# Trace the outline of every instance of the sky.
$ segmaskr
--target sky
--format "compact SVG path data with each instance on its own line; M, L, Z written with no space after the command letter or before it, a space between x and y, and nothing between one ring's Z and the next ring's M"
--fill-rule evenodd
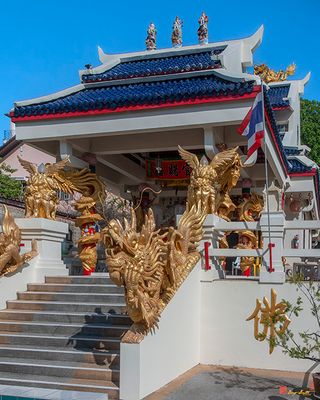
M150 22L154 22L157 29L157 48L171 47L171 31L174 18L177 14L183 21L183 45L197 44L197 20L203 10L209 16L209 42L241 38L252 35L263 23L265 28L263 42L254 55L254 63L266 63L273 69L285 69L290 63L295 62L297 66L295 77L301 79L311 70L312 75L305 91L304 98L320 100L320 37L319 33L320 0L282 0L262 2L230 0L149 0L123 1L57 0L2 0L0 7L0 47L1 73L0 108L0 138L4 131L10 129L10 120L4 114L9 112L15 101L29 99L56 92L79 83L79 70L84 68L85 64L99 65L97 46L100 45L107 54L145 50L146 30Z

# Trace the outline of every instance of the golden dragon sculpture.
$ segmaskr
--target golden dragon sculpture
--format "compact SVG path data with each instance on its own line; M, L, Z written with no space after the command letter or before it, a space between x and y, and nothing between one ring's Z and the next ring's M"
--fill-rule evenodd
M135 212L131 208L131 224L126 219L123 226L118 220L112 220L103 231L104 241L106 248L106 261L111 279L119 286L124 286L127 311L134 323L126 340L131 341L139 340L146 333L155 329L162 311L200 258L197 246L202 237L202 226L206 216L199 203L183 214L176 229L172 227L161 236L156 228L153 212L149 209L142 227L138 232Z
M255 193L252 193L249 197L243 200L238 207L239 213L239 220L242 221L254 221L260 218L260 215L263 209L264 205L263 197Z
M2 231L0 234L0 276L4 276L15 273L17 271L23 266L23 264L29 261L33 258L38 255L36 240L32 240L31 247L31 251L25 253L21 255L20 253L21 237L21 233L19 228L15 222L13 217L8 210L6 206L4 206L4 217L2 223Z
M285 71L281 70L277 72L271 69L265 64L261 64L259 65L255 65L254 68L254 74L260 76L263 81L267 83L274 82L284 81L287 80L288 76L294 75L296 67L295 64L293 64L289 65Z
M131 211L131 223L125 220L123 225L117 220L111 220L103 231L103 237L106 250L106 260L111 279L119 286L124 286L127 311L134 323L131 329L122 340L126 342L139 342L146 333L154 330L157 326L161 313L196 264L200 257L197 247L203 235L203 224L207 213L223 213L225 219L233 206L229 193L239 179L241 163L236 149L227 150L218 154L210 163L201 163L195 155L179 147L180 156L193 168L188 195L187 207L178 223L177 228L171 227L162 234L156 228L153 213L150 208L146 215L141 230L137 226L137 218L133 208Z
M264 207L263 197L253 192L247 199L244 199L242 203L238 206L239 214L239 220L251 222L259 219L262 211ZM239 232L239 243L236 248L243 249L255 249L259 247L259 234L249 230ZM250 270L256 265L256 261L254 256L245 256L241 257L240 266L243 274L249 276Z

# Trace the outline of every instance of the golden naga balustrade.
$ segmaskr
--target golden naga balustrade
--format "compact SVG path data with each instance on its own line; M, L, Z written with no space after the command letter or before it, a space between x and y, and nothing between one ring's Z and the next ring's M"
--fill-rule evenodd
M156 329L162 311L195 266L200 257L197 247L203 235L203 223L208 213L214 213L222 216L227 220L229 213L234 207L229 194L238 181L242 164L237 149L230 149L217 154L210 163L198 160L197 156L179 147L179 152L182 157L192 168L186 209L178 223L177 228L171 227L165 232L161 234L156 228L152 209L148 211L141 229L137 229L137 220L134 209L131 209L131 222L125 220L123 225L117 220L111 220L102 232L106 251L106 259L110 277L118 286L124 286L127 311L134 323L131 329L125 336L123 342L139 342L145 334Z

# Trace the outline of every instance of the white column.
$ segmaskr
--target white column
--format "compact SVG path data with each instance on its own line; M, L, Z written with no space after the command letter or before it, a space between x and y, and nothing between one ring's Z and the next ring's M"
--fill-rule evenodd
M219 248L219 241L224 237L224 232L216 229L217 222L222 219L214 214L207 215L207 216L203 226L204 234L203 238L199 246L199 250L201 253L201 269L202 267L201 276L201 280L211 280L224 278L224 272L221 266L220 260L216 257L212 257L214 250ZM211 270L205 271L205 262L204 243L209 241L210 245L209 249Z
M270 241L274 246L272 249L272 264L273 272L269 272L270 264L269 239L269 234L268 213L264 212L261 214L260 223L263 241L263 258L260 273L260 283L285 283L285 273L282 259L283 255L284 230L285 220L285 215L283 211L270 211L269 215L270 227Z
M26 252L31 249L31 242L33 238L37 241L38 251L39 254L36 259L36 263L35 267L36 271L36 276L37 282L46 275L67 275L68 271L62 260L61 253L61 245L68 232L68 224L63 222L41 218L17 218L15 221L21 230L22 244L24 244L23 251Z

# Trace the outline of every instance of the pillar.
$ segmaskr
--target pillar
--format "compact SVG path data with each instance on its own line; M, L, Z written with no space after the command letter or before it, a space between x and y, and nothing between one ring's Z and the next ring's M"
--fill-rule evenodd
M283 263L283 250L285 218L284 212L282 211L270 211L268 220L268 213L264 211L261 215L260 221L263 243L263 258L260 273L260 283L285 283L285 273ZM270 222L270 242L273 247L271 248L272 256L272 270L271 272L269 241L269 220Z
M36 239L39 254L36 258L35 269L35 280L40 281L45 275L68 275L68 270L62 260L62 243L68 233L69 225L63 222L41 218L16 218L15 220L21 231L21 235L24 252L31 250L31 243L32 239Z
M209 215L208 214L204 223L203 228L204 233L203 238L199 246L199 250L201 253L201 263L202 271L201 280L207 280L220 279L225 277L224 271L221 266L221 263L218 257L212 257L213 250L219 248L219 241L224 237L224 232L216 229L217 222L222 219L213 213ZM211 269L207 271L205 269L205 264L204 243L209 241L210 245L209 249L210 261Z

